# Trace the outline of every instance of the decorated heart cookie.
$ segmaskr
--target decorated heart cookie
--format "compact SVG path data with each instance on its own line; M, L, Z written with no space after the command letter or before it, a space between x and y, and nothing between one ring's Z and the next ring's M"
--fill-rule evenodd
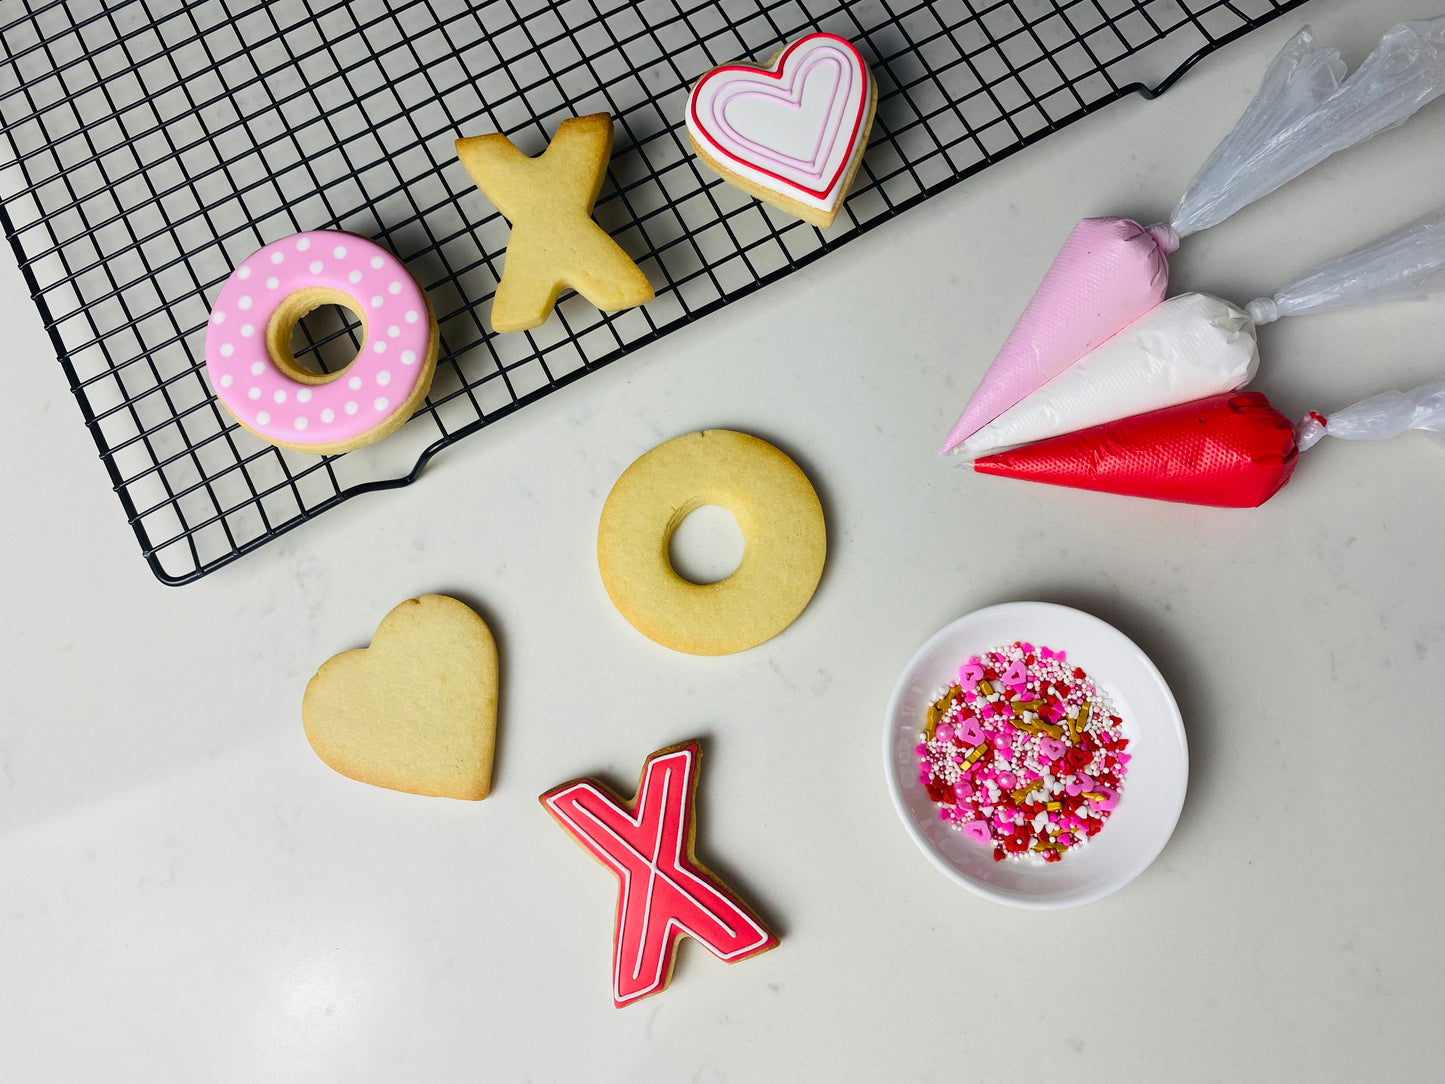
M317 755L334 770L357 781L415 794L473 800L486 798L490 786L498 697L499 669L496 645L487 624L466 605L445 596L427 595L401 603L382 620L368 648L344 652L326 661L307 685L301 708L306 735Z
M831 225L848 191L866 145L876 105L876 86L865 63L853 44L832 34L814 33L788 45L767 68L733 63L710 70L697 82L689 96L686 124L693 145L702 160L727 180L757 198L823 229Z

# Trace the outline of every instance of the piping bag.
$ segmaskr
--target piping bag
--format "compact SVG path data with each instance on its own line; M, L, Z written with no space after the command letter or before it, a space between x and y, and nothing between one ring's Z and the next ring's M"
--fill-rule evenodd
M1407 392L1389 391L1325 417L1313 411L1296 427L1259 392L1233 392L1124 419L974 461L977 472L1102 492L1215 507L1255 507L1264 503L1289 481L1300 455L1325 436L1355 440L1392 438L1410 430L1423 430L1445 448L1445 378Z
M1399 124L1445 91L1445 16L1395 26L1354 73L1345 79L1346 67L1336 50L1316 45L1308 27L1295 36L1269 66L1254 100L1192 181L1168 223L1147 228L1124 218L1087 218L1074 229L940 450L944 454L1163 300L1167 286L1167 255L1176 249L1181 238L1213 226L1286 184L1329 156Z
M1445 212L1445 207L1364 247L1310 270L1270 297L1256 299L1240 309L1227 301L1197 293L1181 295L1159 304L956 447L956 454L974 456L1240 388L1252 379L1259 364L1255 328L1286 316L1316 313L1388 301L1416 299L1445 286Z

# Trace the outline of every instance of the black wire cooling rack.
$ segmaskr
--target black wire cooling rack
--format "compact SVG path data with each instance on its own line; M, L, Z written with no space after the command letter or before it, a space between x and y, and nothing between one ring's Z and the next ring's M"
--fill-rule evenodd
M1125 94L1159 94L1199 58L1306 0L639 0L4 0L0 21L0 221L146 559L164 583L192 581L357 494L411 483L436 451L636 348L782 276L945 188ZM428 291L443 337L436 377L423 409L394 437L342 457L316 458L267 446L239 427L212 397L202 366L208 307L233 266L263 244L296 231L330 228L372 237L401 256ZM788 40L820 29L856 42L880 85L876 120L854 191L826 234L757 203L695 163L681 119L689 86L712 65L770 55ZM639 263L659 295L644 308L606 316L571 296L543 328L524 334L493 336L488 316L509 231L454 158L455 137L501 130L534 155L564 117L604 110L617 118L615 153L595 217ZM360 326L340 309L324 309L303 321L292 346L301 362L332 372L360 349Z

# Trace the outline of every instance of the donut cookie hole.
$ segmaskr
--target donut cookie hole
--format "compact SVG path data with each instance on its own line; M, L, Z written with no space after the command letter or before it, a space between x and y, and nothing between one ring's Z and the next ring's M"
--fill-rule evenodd
M745 555L745 541L735 515L722 505L693 502L678 511L668 529L668 560L674 572L688 583L704 586L726 580L738 569Z
M342 376L359 356L367 336L367 323L363 307L357 299L341 291L325 287L306 287L292 293L281 302L267 326L266 347L271 360L285 375L299 382L314 385L326 384ZM358 325L361 346L356 343ZM306 361L297 359L298 351Z

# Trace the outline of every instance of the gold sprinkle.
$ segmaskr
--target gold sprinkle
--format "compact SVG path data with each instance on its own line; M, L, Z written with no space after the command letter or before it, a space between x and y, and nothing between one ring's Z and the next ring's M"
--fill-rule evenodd
M1010 706L1014 714L1018 715L1024 712L1037 712L1042 706L1042 700L1035 700L1031 701L1013 701Z
M1057 811L1063 808L1060 802L1054 801L1056 802L1049 802L1045 804L1045 809L1049 811Z
M1104 799L1104 795L1096 792L1084 792L1082 796L1087 799L1101 801Z
M992 696L994 692L993 686L986 680L981 680L977 686L978 690L986 696Z
M932 740L938 723L961 695L962 691L958 684L950 685L943 697L931 704L927 709L925 733L927 740Z
M1075 741L1087 726L1091 710L1091 705L1090 701L1084 701L1078 710L1076 718L1070 720L1070 725Z

